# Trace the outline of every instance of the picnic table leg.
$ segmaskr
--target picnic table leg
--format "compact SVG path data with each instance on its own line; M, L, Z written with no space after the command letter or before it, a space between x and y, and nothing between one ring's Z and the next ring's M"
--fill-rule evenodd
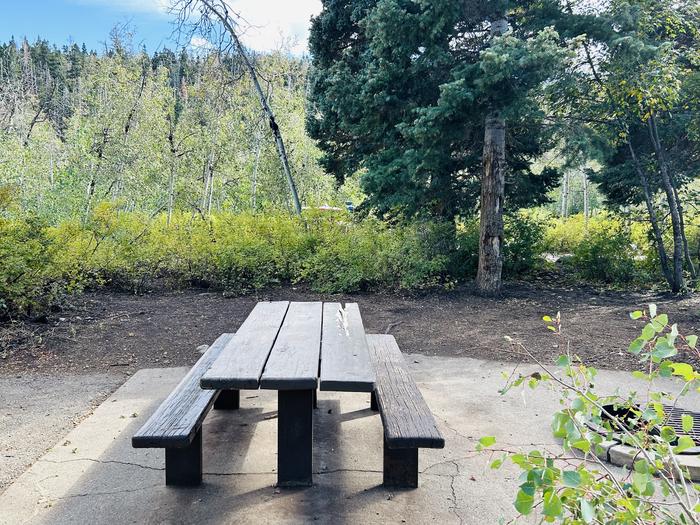
M195 486L200 484L202 480L202 429L200 428L197 432L191 444L183 448L165 448L165 465L166 485L181 486Z
M418 488L418 448L407 448L393 449L389 448L385 440L384 445L383 485L386 487L405 488Z
M378 400L377 402L376 392L373 391L371 394L371 398L370 401L371 405L370 407L372 411L379 411Z
M278 398L278 486L310 486L312 482L312 424L313 390L279 390Z
M240 408L240 390L222 390L219 394L214 404L213 408L217 410L234 410Z

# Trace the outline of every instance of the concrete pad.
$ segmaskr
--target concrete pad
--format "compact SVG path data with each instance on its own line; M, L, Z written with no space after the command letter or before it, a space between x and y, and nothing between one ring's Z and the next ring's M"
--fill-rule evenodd
M0 492L49 449L87 414L98 405L125 380L124 374L62 374L59 379L56 375L28 373L0 377Z
M131 449L130 437L185 373L186 369L151 369L138 372L0 496L0 524L28 524L273 523L292 524L313 522L333 524L368 523L397 523L484 524L515 516L512 504L517 489L519 470L511 465L497 471L489 470L490 454L473 451L480 436L495 435L500 446L526 450L534 448L560 450L550 431L551 414L559 407L554 395L545 388L502 396L497 393L503 382L501 372L512 370L512 365L458 358L407 356L411 369L446 438L446 449L420 451L420 488L395 492L382 488L382 430L379 416L369 410L368 394L321 392L314 422L314 487L302 489L276 489L276 391L243 391L240 411L212 411L204 424L204 484L188 489L164 487L164 452L160 449ZM601 388L634 387L629 373L601 372ZM528 365L522 373L536 370Z

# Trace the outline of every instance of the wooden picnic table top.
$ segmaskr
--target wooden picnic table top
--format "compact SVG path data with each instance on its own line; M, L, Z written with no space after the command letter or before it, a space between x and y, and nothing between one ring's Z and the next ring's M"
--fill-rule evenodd
M320 386L321 390L360 392L373 392L376 375L370 360L369 350L359 309L356 303L347 303L344 308L338 303L270 301L259 302L201 379L201 387L208 389L242 389L313 390Z

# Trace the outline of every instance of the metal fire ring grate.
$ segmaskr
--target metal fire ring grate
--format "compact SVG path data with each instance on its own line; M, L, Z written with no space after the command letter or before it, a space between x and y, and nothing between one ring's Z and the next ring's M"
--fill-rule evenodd
M689 435L698 447L700 447L700 413L691 411L676 407L664 405L664 410L667 415L668 413L668 426L672 427L678 435ZM682 415L689 415L693 417L693 427L690 432L685 432L682 427Z

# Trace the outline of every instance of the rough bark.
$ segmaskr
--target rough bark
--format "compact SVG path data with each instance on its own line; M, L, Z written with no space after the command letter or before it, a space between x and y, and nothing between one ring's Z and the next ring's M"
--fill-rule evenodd
M503 210L506 162L505 161L505 120L498 108L493 108L485 120L485 127L483 157L483 171L481 183L480 208L480 232L479 259L476 284L478 290L482 295L495 296L501 292L502 280L503 256L502 252L504 228L503 223ZM491 36L496 37L505 33L509 27L507 21L503 18L491 22Z
M684 213L682 204L676 185L672 179L672 184L676 201L677 203L680 221L681 233L683 244L684 257L687 269L694 281L697 277L696 269L691 256L687 237L685 232Z
M477 276L477 288L483 295L497 295L501 291L503 259L502 249L503 239L503 212L505 156L505 121L498 112L492 112L486 120L483 159L483 175L481 185L480 208L480 233L479 262Z

